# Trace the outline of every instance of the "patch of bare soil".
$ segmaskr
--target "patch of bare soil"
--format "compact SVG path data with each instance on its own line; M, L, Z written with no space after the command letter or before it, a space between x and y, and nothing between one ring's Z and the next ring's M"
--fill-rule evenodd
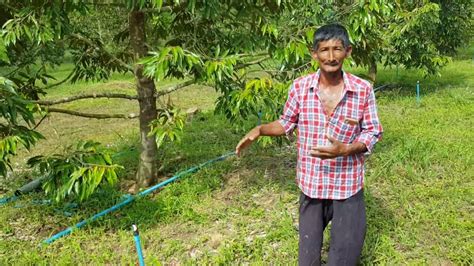
M22 241L29 242L38 242L49 235L53 229L53 227L43 222L33 223L24 217L19 217L16 219L8 222L10 230L6 231L0 231L0 238L5 239L9 239Z
M223 190L220 191L214 194L214 198L222 200L228 202L232 201L234 197L242 192L242 188L243 180L247 178L252 175L251 171L247 169L239 169L239 170L227 174L222 177L223 181Z

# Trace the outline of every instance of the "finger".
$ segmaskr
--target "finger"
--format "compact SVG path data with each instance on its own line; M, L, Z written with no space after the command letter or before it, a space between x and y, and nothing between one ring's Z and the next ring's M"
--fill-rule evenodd
M314 149L310 150L310 155L316 156L317 157L321 157L321 156L333 158L337 156L336 155L331 147L318 147L316 148L312 148Z
M235 148L237 156L240 157L240 155L242 148L243 141L241 140L236 147L236 150Z
M328 134L327 133L327 137L328 139L331 143L338 142L338 140Z
M327 158L331 158L335 156L331 153L318 151L319 150L311 150L310 153L311 156L315 157L324 158L322 157Z
M252 142L249 138L245 138L241 140L236 147L236 152L239 157L241 152L241 151L250 145L251 142L252 144Z
M247 136L247 138L251 141L253 141L257 139L259 135L255 134L254 132L250 132Z
M312 156L318 158L322 160L324 160L334 158L333 156L319 155L317 156Z
M312 150L320 152L329 153L331 153L333 149L333 147L331 146L319 146L312 149Z
M313 156L316 157L322 160L331 159L335 158L335 156L331 155L321 155L317 156Z

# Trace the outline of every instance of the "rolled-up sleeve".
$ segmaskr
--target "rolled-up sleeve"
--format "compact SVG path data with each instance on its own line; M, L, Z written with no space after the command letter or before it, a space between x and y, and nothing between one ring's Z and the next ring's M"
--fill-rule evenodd
M367 148L366 154L370 154L372 151L375 145L382 137L383 129L378 118L375 95L373 90L371 86L368 91L364 107L363 116L362 120L360 124L361 128L361 132L354 142L360 142L364 144Z
M286 134L288 135L292 133L296 127L297 126L300 109L300 106L298 96L294 84L292 84L289 90L288 97L284 107L283 113L280 118L279 122L282 126L284 129Z

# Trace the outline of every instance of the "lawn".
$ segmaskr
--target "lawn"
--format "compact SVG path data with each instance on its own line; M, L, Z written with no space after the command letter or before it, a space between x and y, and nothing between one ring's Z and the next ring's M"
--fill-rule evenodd
M146 264L297 264L297 223L298 189L294 182L296 157L294 144L263 148L255 145L240 159L232 157L187 176L155 193L103 218L49 245L37 246L46 238L120 201L128 180L132 178L138 156L138 133L136 120L95 120L54 114L38 128L47 137L28 154L25 150L15 159L16 173L8 179L0 181L0 193L6 195L31 178L22 171L25 159L36 154L57 152L79 139L93 139L101 142L116 154L115 160L127 168L120 173L122 179L121 192L106 188L80 206L37 204L32 200L43 199L42 193L32 193L15 202L0 206L0 265L51 264L136 264L137 260L131 228L133 222L139 226ZM368 230L361 260L363 264L399 264L472 265L474 254L473 192L474 90L474 63L471 59L455 60L443 70L441 77L424 78L416 71L381 69L378 76L378 84L398 84L388 89L377 92L379 114L385 131L383 139L368 160L365 191L368 220ZM195 86L172 94L171 100L184 109L197 105L202 111L187 124L182 142L168 145L159 152L164 166L163 178L233 150L243 133L235 130L223 117L213 114L213 102L217 95L212 88ZM133 79L129 76L114 76L109 82L66 84L48 91L48 98L54 99L81 92L102 91L116 91L133 94ZM101 112L128 113L137 111L136 102L124 100L85 100L61 106L86 112ZM421 103L416 103L415 86L417 79L421 85ZM59 78L66 75L71 66L66 64L55 72ZM256 123L256 119L247 121L247 129ZM362 73L362 69L351 69L356 73ZM328 240L323 249L328 251ZM158 85L164 88L169 82Z

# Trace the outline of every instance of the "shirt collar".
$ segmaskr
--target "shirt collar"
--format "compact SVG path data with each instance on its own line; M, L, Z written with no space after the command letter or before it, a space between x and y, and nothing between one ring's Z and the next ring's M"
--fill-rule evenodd
M341 70L343 74L344 90L345 91L349 91L356 92L357 90L351 79L350 74L342 70ZM314 72L313 78L311 82L310 87L314 88L314 89L318 90L319 86L318 87L319 83L320 71L319 68L315 74Z

